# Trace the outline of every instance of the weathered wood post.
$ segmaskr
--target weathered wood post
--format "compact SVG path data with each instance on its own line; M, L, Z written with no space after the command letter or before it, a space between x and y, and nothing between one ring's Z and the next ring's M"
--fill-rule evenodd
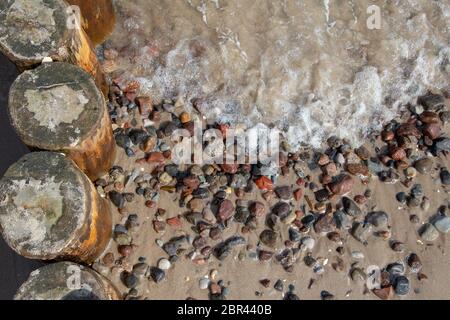
M81 25L95 46L96 45L102 43L111 34L114 29L115 23L115 12L112 0L66 0L69 4L78 6L81 12Z
M93 270L89 268L70 262L59 262L42 267L32 272L27 280L18 290L14 298L16 300L118 300L119 296L118 292L108 280Z
M44 260L63 259L91 264L103 253L109 242L112 232L112 219L108 202L100 197L93 184L84 173L80 171L73 161L59 153L47 152L34 152L24 156L9 168L0 182L0 230L7 244L19 254L27 258Z
M97 179L109 170L113 163L116 149L110 120L104 98L89 75L78 67L67 63L56 62L52 63L45 63L38 68L26 71L18 77L11 87L9 98L9 113L12 124L21 139L30 147L36 149L62 152L66 154L93 180Z
M43 58L49 57L56 61L63 61L78 65L92 75L97 85L105 95L108 91L108 86L100 65L98 61L91 42L83 29L74 20L73 14L70 9L69 4L62 0L0 0L0 51L12 61L21 71L32 68L42 63Z

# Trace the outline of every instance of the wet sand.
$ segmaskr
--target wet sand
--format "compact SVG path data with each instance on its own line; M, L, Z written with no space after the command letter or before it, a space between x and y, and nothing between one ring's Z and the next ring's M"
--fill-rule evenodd
M433 160L433 171L429 176L418 173L413 182L423 185L424 193L430 200L430 208L425 211L420 208L409 209L406 205L400 205L394 196L400 191L409 192L410 188L406 188L400 181L395 184L385 184L374 175L367 185L355 178L356 183L348 197L352 198L368 189L372 190L372 195L365 205L360 206L363 212L362 218L370 211L385 211L389 217L389 229L392 233L391 240L397 240L405 243L405 250L401 253L395 252L390 248L389 241L370 235L366 246L356 240L346 231L341 232L345 252L342 256L336 252L337 244L311 230L309 234L316 240L316 245L311 252L313 257L323 264L325 271L322 275L315 274L303 261L304 253L294 262L294 271L288 274L274 258L269 261L261 261L248 255L258 246L260 232L266 228L263 217L258 219L258 228L242 235L241 229L243 225L231 220L218 241L208 240L208 245L214 246L229 237L238 234L246 239L247 245L235 247L230 255L223 262L212 256L202 265L195 264L187 255L192 249L192 245L185 245L187 249L166 273L165 279L160 284L144 278L137 288L139 298L152 299L184 299L189 298L208 299L208 290L199 290L199 280L209 275L212 270L218 270L216 281L221 279L230 290L227 299L281 299L290 284L295 286L295 293L302 299L320 299L322 290L330 292L338 299L378 299L372 292L365 290L365 283L355 283L350 278L349 273L354 262L364 270L371 265L378 265L381 269L394 262L405 262L410 253L417 253L423 264L422 272L429 278L419 281L417 275L407 270L405 275L411 280L411 289L409 294L395 299L450 299L450 278L447 271L450 260L448 254L450 247L445 235L441 234L436 241L425 243L417 233L421 226L437 213L440 206L447 206L449 199L449 189L441 185L438 168L450 166L450 160L442 154ZM131 233L135 249L129 257L121 258L117 250L117 244L112 242L108 251L113 253L116 259L121 260L122 266L109 268L99 264L93 267L110 278L125 296L129 290L124 286L120 276L123 270L132 271L133 264L137 263L139 257L145 257L149 266L156 266L161 258L168 258L167 254L154 242L159 239L165 242L176 236L185 235L195 236L191 225L181 216L182 228L175 228L167 225L164 234L158 234L151 225L158 208L166 210L163 220L185 214L189 209L179 207L180 194L161 191L161 197L154 209L146 208L144 198L137 196L134 201L126 206L126 213L119 213L115 207L113 211L115 222L124 225L129 213L137 213L140 226ZM120 149L115 163L128 172L138 167L144 173L151 173L155 166L148 164L136 165L135 160L145 156L142 151L137 151L135 157L130 158ZM242 199L249 202L257 200L265 204L266 214L279 200L275 198L267 203L261 196L261 191L256 188L252 193L246 193ZM294 185L297 177L291 168L290 174L278 180L277 186ZM287 226L282 226L275 252L279 253L284 247L283 242L288 239ZM344 260L344 270L338 273L332 266L338 257ZM318 178L321 172L319 168L307 172L315 183L319 184ZM284 283L284 293L275 290L273 286L280 278ZM294 209L298 209L307 204L304 197L298 202L291 200ZM352 251L359 251L364 255L364 259L356 259L351 256ZM271 279L270 288L264 288L259 281L263 279ZM417 225L409 221L412 214L416 214L421 219ZM305 194L315 203L314 194L311 190L305 190ZM135 192L136 184L132 184L122 192ZM227 198L234 203L236 199L234 192ZM450 128L448 123L445 128L448 135ZM256 296L254 292L261 292L262 296ZM208 205L209 199L203 203ZM315 282L310 286L312 278Z

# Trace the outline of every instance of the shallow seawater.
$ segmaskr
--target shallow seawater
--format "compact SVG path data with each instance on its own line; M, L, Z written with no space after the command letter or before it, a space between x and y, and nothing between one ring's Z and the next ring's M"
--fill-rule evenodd
M155 101L163 98L182 99L189 106L195 98L198 108L212 121L242 124L251 127L259 123L273 124L284 131L293 149L304 143L319 147L329 135L338 135L357 144L372 131L380 129L382 123L392 118L403 106L431 88L450 89L450 0L297 0L116 0L118 11L118 26L106 46L120 51L119 68L128 72L141 83L141 94L150 94ZM380 9L381 29L369 29L367 23L374 15L366 9L374 4Z

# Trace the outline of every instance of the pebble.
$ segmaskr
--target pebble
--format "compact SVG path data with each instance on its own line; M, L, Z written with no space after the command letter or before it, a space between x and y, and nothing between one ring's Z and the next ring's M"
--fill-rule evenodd
M426 223L426 224L422 226L419 232L421 237L423 240L431 242L436 240L437 239L439 235L439 231L430 223Z
M210 280L207 278L203 278L201 279L200 279L199 283L199 287L201 290L205 290L208 289L208 288L210 284Z
M396 197L397 201L401 203L402 204L406 204L407 200L407 194L404 192L400 192L396 194Z
M109 198L114 205L119 209L123 209L125 206L126 200L123 195L123 194L116 191L112 191L108 193L109 197Z
M361 209L358 206L353 200L347 197L344 197L342 200L344 211L344 212L350 216L355 217L360 216L362 213Z
M169 270L171 266L171 264L169 260L164 258L163 258L159 260L158 264L158 268L162 270Z
M414 253L413 253L408 256L407 261L409 267L411 271L411 272L416 273L420 272L420 271L422 268L422 264L419 257Z
M284 286L283 281L279 279L279 281L278 279L274 285L274 289L280 292L283 292L284 288Z
M394 285L395 292L396 294L401 296L406 295L409 293L410 289L410 283L408 279L404 276L399 276L395 278Z
M267 229L263 231L262 232L259 237L262 243L270 247L275 247L278 236L278 234L271 230Z
M433 161L429 158L425 158L415 162L414 166L415 168L419 173L427 175L428 174L431 172L433 165Z
M352 223L348 215L343 212L344 211L336 210L333 215L336 225L339 229L343 229L346 230L351 228L352 227Z
M440 174L441 183L444 185L450 185L450 172L446 169L442 169L440 173Z
M125 273L123 276L123 282L126 287L130 289L133 288L134 288L139 285L139 280L137 276L132 273Z
M289 203L283 202L278 202L272 209L272 213L281 218L288 216L291 211L291 205L290 207Z
M383 228L388 226L389 221L389 217L387 213L383 211L378 211L374 212L370 212L366 217L367 221L373 225L378 228Z
M365 282L365 281L367 277L363 269L359 268L353 268L350 273L350 278L351 276L352 281L359 283Z
M371 233L371 225L369 224L357 222L358 223L355 223L352 229L352 234L355 239L359 241L365 245L367 245L367 238Z
M434 224L435 228L440 232L445 234L449 232L450 230L450 217L447 216L439 218Z
M290 200L292 197L292 188L289 186L284 186L280 187L276 187L275 192L280 199L285 200Z
M309 251L313 250L313 249L315 245L315 240L311 237L307 236L307 237L302 238L300 242L301 242L300 249L302 251Z
M339 195L343 195L351 191L353 187L354 182L352 178L351 177L347 175L343 175L338 179L334 182L330 184L329 185L330 190L335 194Z
M233 204L230 200L226 199L220 203L217 215L217 220L220 222L224 222L228 220L234 215L235 211L234 205Z
M151 267L150 270L150 276L152 280L156 283L160 283L165 277L165 272L161 269L157 267Z

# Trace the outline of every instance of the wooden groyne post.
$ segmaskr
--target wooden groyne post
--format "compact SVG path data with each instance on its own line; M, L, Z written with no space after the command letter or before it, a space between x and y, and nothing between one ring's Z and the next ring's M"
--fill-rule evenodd
M9 168L0 182L0 230L7 244L20 255L28 258L46 260L62 259L80 262L89 264L95 261L105 250L110 240L112 232L112 219L109 204L106 200L100 197L93 184L84 173L80 171L73 161L60 153L46 152L34 152L24 156Z
M81 25L91 40L94 45L104 42L109 35L113 32L115 25L116 18L115 17L115 9L112 0L65 0L70 4L78 7L81 14ZM77 12L73 13L77 15Z
M32 272L29 277L18 290L14 298L16 300L118 300L119 296L118 292L108 280L93 270L77 264L69 262L59 262L42 267Z
M54 61L62 61L71 63L79 66L92 75L97 85L106 97L108 87L105 76L98 61L91 41L84 30L73 16L73 11L67 2L63 0L0 0L0 51L12 61L21 71L33 68L42 63L43 59L50 58Z
M45 63L35 69L26 71L19 76L10 88L8 109L12 125L24 143L33 149L56 151L66 153L93 181L109 171L114 161L116 148L109 116L104 98L89 75L82 69L71 64L61 62Z

